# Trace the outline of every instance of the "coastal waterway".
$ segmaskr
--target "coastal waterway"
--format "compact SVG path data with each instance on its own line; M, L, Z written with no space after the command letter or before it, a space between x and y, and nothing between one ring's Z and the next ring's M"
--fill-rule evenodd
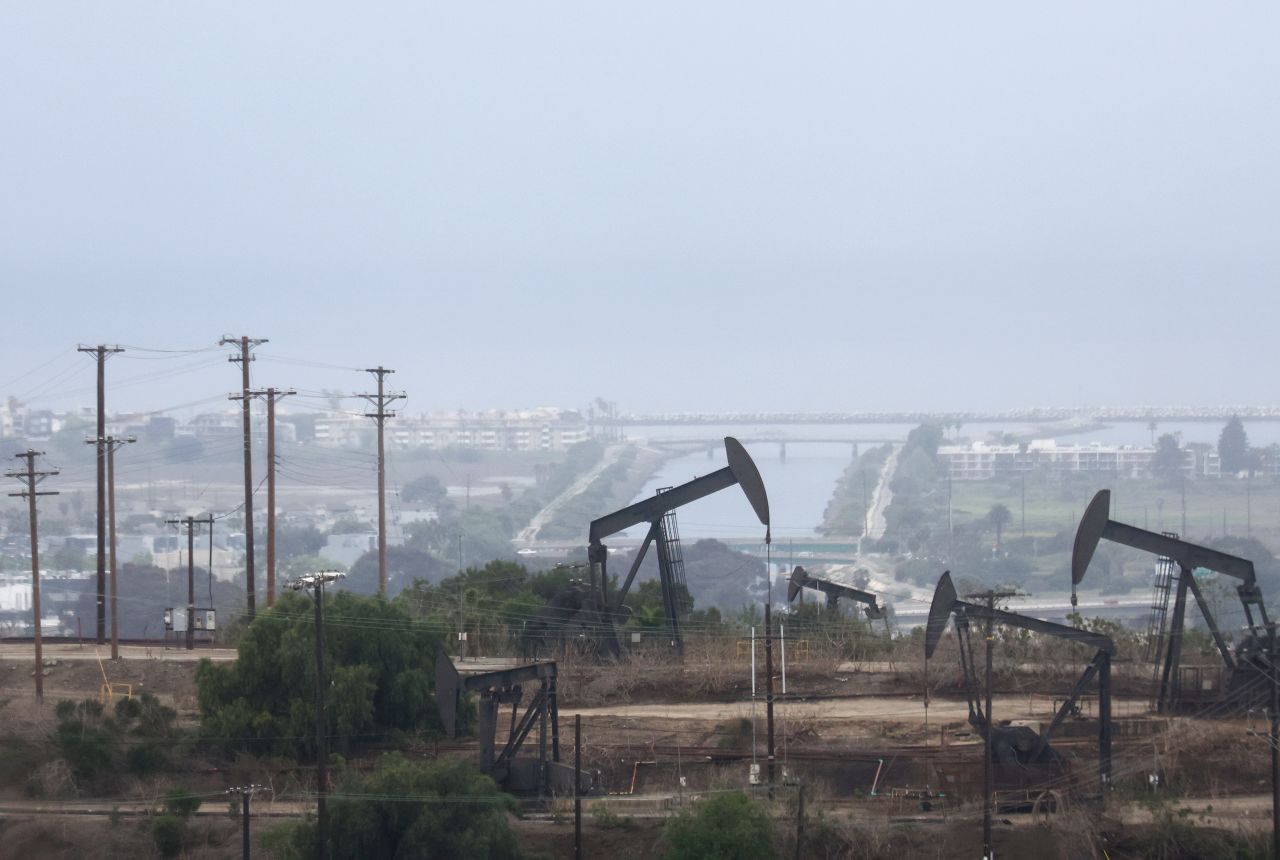
M725 466L724 448L718 441L728 434L742 440L760 470L770 498L775 549L781 550L789 540L812 542L841 475L852 461L855 440L860 452L881 443L904 441L914 425L903 424L827 425L641 425L626 427L627 439L666 450L690 450L667 458L635 498L649 497L659 488L675 486ZM1146 422L1131 421L1082 430L1070 425L1059 428L1006 424L965 424L945 429L948 441L989 441L1004 433L1055 439L1061 444L1151 445L1152 431ZM681 535L684 540L738 538L763 533L742 493L731 491L717 493L682 508L678 517ZM1154 434L1179 433L1182 443L1216 444L1222 426L1219 421L1158 422ZM1280 421L1245 422L1251 445L1260 447L1280 443ZM643 537L636 528L629 537Z

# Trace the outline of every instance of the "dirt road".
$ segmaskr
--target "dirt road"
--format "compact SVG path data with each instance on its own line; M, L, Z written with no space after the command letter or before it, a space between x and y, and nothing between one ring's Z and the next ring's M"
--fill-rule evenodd
M865 697L804 702L775 701L775 707L794 717L819 721L924 722L925 710L921 698L869 696ZM749 701L717 703L613 705L579 709L561 708L561 719L580 714L584 717L624 717L662 719L697 719L722 722L751 716L753 704ZM1060 699L1035 695L995 696L993 712L998 719L1044 721L1050 719ZM967 721L968 707L964 699L935 697L931 700L927 715L930 722ZM1112 705L1116 715L1145 712L1149 706L1146 699L1115 698ZM754 705L757 715L763 715L766 706L762 690Z

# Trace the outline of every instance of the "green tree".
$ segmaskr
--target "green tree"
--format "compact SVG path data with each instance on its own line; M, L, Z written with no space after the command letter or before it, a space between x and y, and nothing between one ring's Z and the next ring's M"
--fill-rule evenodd
M387 551L387 595L396 595L416 579L438 580L452 568L429 553L412 546L388 546ZM351 567L345 585L348 590L362 594L371 595L378 592L379 583L378 554L375 549L358 557Z
M326 712L330 735L338 737L337 749L350 749L389 730L422 731L438 728L438 717L431 693L433 660L441 640L439 632L427 624L414 622L402 608L382 600L339 591L326 594L324 635L325 669L329 688ZM259 614L240 639L236 662L216 664L202 659L196 674L204 738L223 748L298 755L313 755L315 726L314 603L301 593L284 594L270 611Z
M276 529L276 555L280 562L298 556L311 556L318 555L326 543L326 536L313 526L281 526ZM266 531L259 531L256 539L258 546L266 546Z
M1182 474L1184 457L1176 437L1171 434L1164 434L1159 437L1151 463L1151 470L1154 476L1163 480L1174 481Z
M442 510L440 520L416 523L410 526L407 545L427 552L440 559L448 559L455 571L459 568L456 563L460 540L464 564L468 566L483 564L496 559L510 559L514 557L514 549L511 540L515 533L515 526L509 512L475 506L459 510Z
M468 763L457 760L420 764L393 753L381 757L376 770L368 775L352 774L343 779L341 796L329 801L329 855L335 857L412 857L427 860L518 860L523 856L506 817L518 809L514 799L500 791L495 783ZM267 838L276 855L288 858L314 857L317 835L314 823L285 825Z
M700 802L669 821L664 831L665 852L661 855L666 860L769 860L778 856L773 846L773 826L765 811L743 793L734 792L716 795Z
M1218 443L1218 451L1220 459L1220 466L1222 473L1235 473L1251 468L1251 462L1247 435L1238 416L1232 416L1221 432Z
M996 547L998 551L1002 545L1002 529L1012 521L1012 515L1008 507L999 503L992 506L987 515L988 522L996 529Z
M447 489L437 477L429 473L407 482L403 487L400 494L403 501L425 504L431 506L437 506L447 498Z

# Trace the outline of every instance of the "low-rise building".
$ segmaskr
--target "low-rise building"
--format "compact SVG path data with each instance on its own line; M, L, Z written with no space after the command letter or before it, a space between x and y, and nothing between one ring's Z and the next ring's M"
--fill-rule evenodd
M1060 445L1054 440L1037 440L1024 444L992 444L976 442L966 446L941 446L938 450L938 459L954 480L983 480L1029 472L1070 473L1100 473L1124 477L1137 477L1149 474L1156 448L1144 446L1107 445L1099 443L1083 445ZM1197 473L1197 456L1192 450L1183 449L1183 470L1188 476Z

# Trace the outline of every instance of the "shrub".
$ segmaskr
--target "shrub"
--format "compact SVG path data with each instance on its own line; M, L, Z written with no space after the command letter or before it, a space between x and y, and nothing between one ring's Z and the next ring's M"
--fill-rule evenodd
M777 857L773 844L773 825L763 809L743 793L732 792L717 795L702 801L669 821L664 831L665 850L662 856L667 860L770 860Z
M393 753L383 756L373 774L351 776L342 783L342 797L334 797L329 806L329 854L335 857L446 857L461 860L518 860L522 855L505 816L517 808L513 799L500 791L494 782L463 761L420 764ZM274 854L285 858L314 856L316 835L314 823L284 825L267 839Z
M183 849L186 837L186 825L184 819L171 815L163 815L157 818L152 828L152 836L160 855L165 858L176 857Z
M314 634L312 601L300 594L284 595L268 613L260 614L240 640L236 662L218 665L203 659L196 673L204 736L225 749L294 755L314 755ZM343 750L357 737L383 733L390 729L421 730L438 725L426 668L439 646L439 636L411 619L403 609L382 599L337 592L325 598L325 667L330 689L326 706L330 733L338 737L337 748Z
M184 819L189 817L197 811L202 803L200 797L184 789L174 789L167 793L164 803L165 812L170 815L177 816Z

